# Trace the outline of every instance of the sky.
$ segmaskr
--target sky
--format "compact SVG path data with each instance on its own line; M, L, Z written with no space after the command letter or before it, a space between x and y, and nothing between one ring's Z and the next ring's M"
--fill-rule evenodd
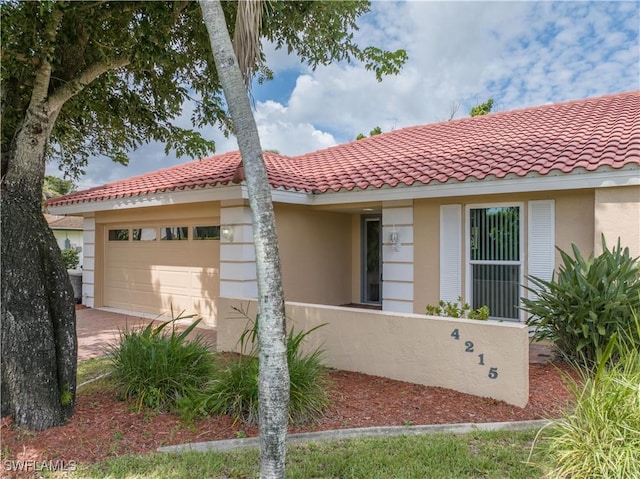
M606 1L586 2L497 2L373 1L371 11L359 19L356 39L360 46L374 45L388 50L405 49L409 58L399 75L385 77L381 83L361 64L337 63L311 71L296 58L265 44L267 63L274 73L274 80L252 87L254 111L263 149L276 150L283 155L296 155L348 142L378 126L385 132L409 126L468 117L470 108L493 97L493 113L640 89L640 2ZM164 154L164 144L150 143L131 153L129 167L118 165L105 158L91 158L84 176L77 181L80 190L186 162L193 159ZM216 141L216 154L238 149L235 137L226 138L214 127L202 132ZM190 107L187 103L183 116L175 123L189 128ZM55 163L47 167L47 174L61 175Z

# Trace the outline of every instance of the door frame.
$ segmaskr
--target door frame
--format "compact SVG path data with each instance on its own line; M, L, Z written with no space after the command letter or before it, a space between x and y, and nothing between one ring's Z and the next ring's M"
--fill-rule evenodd
M382 214L363 214L361 217L361 224L360 247L361 255L360 270L360 300L362 304L381 305L382 303L382 218ZM378 278L379 284L378 301L369 299L368 288L368 264L367 260L368 252L368 243L367 224L370 222L378 222L379 226L378 231Z

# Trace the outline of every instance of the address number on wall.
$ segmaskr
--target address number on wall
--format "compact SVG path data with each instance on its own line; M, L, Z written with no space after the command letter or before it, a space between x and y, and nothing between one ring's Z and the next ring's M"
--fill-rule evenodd
M476 353L474 342L470 340L466 340L464 343L464 353ZM490 379L497 379L499 374L498 372L498 368L493 366L489 368L487 376ZM461 334L458 327L451 332L450 336L455 340L461 340ZM479 366L485 366L485 354L481 352L477 354Z

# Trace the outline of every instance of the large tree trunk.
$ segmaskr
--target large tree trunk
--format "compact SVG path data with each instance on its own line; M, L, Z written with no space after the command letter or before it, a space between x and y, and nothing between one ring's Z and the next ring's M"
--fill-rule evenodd
M284 298L274 214L269 183L257 129L236 57L234 53L220 1L200 0L204 21L208 30L218 75L224 91L244 165L253 225L257 267L259 316L258 331L259 353L259 423L261 458L260 478L284 478L286 434L288 422L289 378L286 350L286 329L284 309Z
M1 369L1 416L12 415L17 426L37 430L62 425L73 412L75 403L77 346L73 292L57 243L44 218L41 207L45 148L57 113L48 111L41 103L39 108L30 108L14 139L3 174L1 192L2 246L1 341L2 362Z

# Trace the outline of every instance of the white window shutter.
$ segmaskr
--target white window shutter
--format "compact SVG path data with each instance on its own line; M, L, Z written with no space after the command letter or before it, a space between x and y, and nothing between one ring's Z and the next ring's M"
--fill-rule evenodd
M554 200L540 200L528 202L528 275L543 279L548 281L552 279L555 266L555 204ZM530 298L533 293L529 293Z
M457 302L458 298L462 295L461 286L462 266L461 262L462 258L462 207L459 203L449 205L441 205L440 210L440 299L449 302Z

